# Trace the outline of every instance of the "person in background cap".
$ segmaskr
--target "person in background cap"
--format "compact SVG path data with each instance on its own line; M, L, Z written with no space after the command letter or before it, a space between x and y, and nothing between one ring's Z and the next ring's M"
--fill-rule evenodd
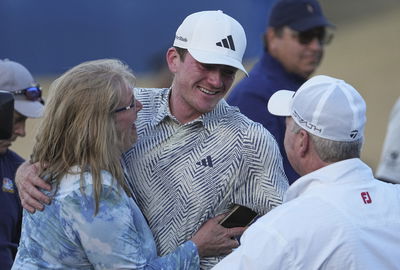
M399 138L400 134L400 96L391 111L389 122L385 139L382 151L381 157L376 173L376 177L381 180L392 183L400 184L400 142Z
M22 209L14 181L16 171L19 165L23 163L23 159L13 151L8 149L17 137L25 137L25 122L27 118L37 118L42 115L43 107L39 85L35 82L31 74L25 67L18 63L7 60L0 60L0 90L13 93L14 97L14 108L13 125L11 138L4 140L0 140L0 176L2 188L0 192L0 203L1 207L0 214L0 269L10 269L16 253L20 237L20 232L22 217Z
M217 215L227 211L235 204L240 204L251 208L260 214L264 214L280 203L288 185L283 169L281 157L276 142L262 125L251 121L236 109L227 105L223 98L233 83L237 69L245 71L241 61L246 47L246 37L243 28L236 20L220 11L203 11L188 15L177 29L173 45L166 53L167 64L174 77L171 88L162 89L135 88L135 97L144 105L137 118L138 141L123 157L139 207L146 217L155 238L160 256L165 255L189 239L205 221L215 216L214 226L216 231L220 232L220 245L211 250L198 250L203 257L200 267L205 270L216 264L222 258L214 256L228 253L239 244L233 237L242 233L245 228L224 228L218 224L224 215ZM22 181L27 192L21 198L24 206L31 210L41 209L42 205L36 200L45 201L46 197L28 192L33 187ZM36 178L26 176L34 170L34 166L26 165L21 173L21 179L28 179L32 182L41 182Z
M328 31L333 25L326 19L317 0L278 0L270 11L268 26L264 35L264 53L250 72L250 76L240 81L229 94L227 101L230 105L237 106L241 112L252 120L260 123L271 132L276 139L283 157L284 168L290 184L294 182L299 176L293 169L288 161L284 150L283 141L285 130L285 123L284 118L270 114L265 105L273 93L280 89L286 89L295 90L309 78L319 65L323 56L324 47L333 37Z
M360 153L364 138L364 128L366 120L366 106L362 97L352 86L341 80L327 76L320 75L307 80L296 92L285 90L278 91L269 99L268 108L272 114L286 117L285 147L290 163L301 177L289 187L283 204L257 220L242 236L240 247L222 261L215 269L395 269L399 269L400 217L400 186L385 183L374 178L371 168L360 160Z

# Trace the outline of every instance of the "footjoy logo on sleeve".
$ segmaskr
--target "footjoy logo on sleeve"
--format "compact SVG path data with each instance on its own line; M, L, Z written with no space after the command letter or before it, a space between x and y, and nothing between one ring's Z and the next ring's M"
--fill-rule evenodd
M371 204L372 202L372 200L368 192L361 192L361 196L363 200L364 204Z

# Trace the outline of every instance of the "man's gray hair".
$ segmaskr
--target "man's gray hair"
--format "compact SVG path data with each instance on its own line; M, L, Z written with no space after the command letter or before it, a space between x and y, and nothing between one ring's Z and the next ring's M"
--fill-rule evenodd
M363 137L358 140L349 142L335 141L319 137L314 135L310 133L305 130L309 135L314 145L316 151L318 155L322 161L330 163L353 158L360 158L361 149L363 144ZM291 131L297 134L302 128L294 121L293 127Z

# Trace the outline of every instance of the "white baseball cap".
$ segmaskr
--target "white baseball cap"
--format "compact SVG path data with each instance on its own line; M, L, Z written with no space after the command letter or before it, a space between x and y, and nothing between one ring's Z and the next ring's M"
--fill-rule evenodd
M207 64L218 64L231 66L241 70L248 75L242 64L242 60L246 47L246 36L243 27L236 20L219 10L217 11L205 11L194 13L186 17L177 30L173 46L179 47L188 50L192 57L199 62Z
M20 64L16 62L7 59L3 60L0 60L0 89L9 92L14 93L32 87L37 87L37 84L30 73L25 67ZM42 116L44 107L40 100L28 100L24 95L14 94L14 109L21 114L29 118L38 118Z
M305 82L296 92L287 90L282 90L278 91L272 95L268 103L268 109L270 113L279 116L291 116L298 125L310 133L316 136L335 141L355 141L364 137L364 128L366 121L366 106L365 102L359 93L353 87L342 80L323 75L313 77Z

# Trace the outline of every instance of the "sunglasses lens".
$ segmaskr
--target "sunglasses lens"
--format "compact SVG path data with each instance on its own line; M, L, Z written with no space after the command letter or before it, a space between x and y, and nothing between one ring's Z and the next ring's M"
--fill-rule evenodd
M25 96L28 98L26 99L32 100L36 100L40 98L41 96L41 91L39 87L31 87L26 89Z
M311 30L298 33L298 39L301 44L306 45L310 43L311 43L316 37L320 44L324 45L329 44L333 36L334 35L326 33L325 29L313 29Z
M308 34L310 33L306 32L300 32L298 38L300 43L304 45L309 44L312 40L313 38L314 37Z

